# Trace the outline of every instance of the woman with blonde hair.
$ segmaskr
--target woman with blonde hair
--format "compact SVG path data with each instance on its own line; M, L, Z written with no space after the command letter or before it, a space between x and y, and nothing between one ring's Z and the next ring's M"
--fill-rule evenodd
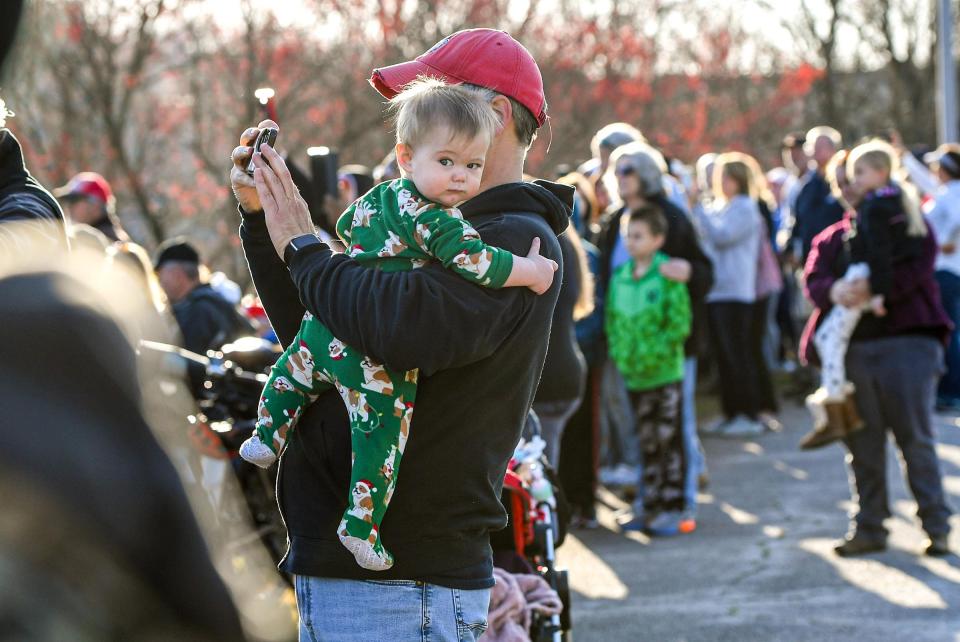
M715 161L713 190L715 209L709 212L698 209L696 215L706 247L714 262L714 284L707 296L708 319L711 341L718 366L723 418L706 432L727 436L751 436L765 432L758 415L762 412L760 374L756 358L752 359L754 305L757 299L757 279L763 222L757 202L759 192L752 159L741 153L731 152L719 155Z

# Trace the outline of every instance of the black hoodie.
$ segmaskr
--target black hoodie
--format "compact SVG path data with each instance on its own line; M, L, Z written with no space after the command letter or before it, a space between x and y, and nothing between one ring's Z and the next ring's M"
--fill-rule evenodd
M0 128L0 253L5 255L15 251L24 251L26 238L21 228L1 224L12 222L31 222L30 230L40 242L47 242L68 247L63 222L63 214L55 198L34 179L26 168L19 142L9 130Z
M546 294L537 297L526 288L484 289L433 263L417 271L390 273L368 268L319 244L296 253L289 274L271 245L262 213L244 214L240 233L250 269L266 311L282 343L289 344L298 329L305 306L339 338L397 370L421 368L417 404L410 436L398 473L398 485L379 533L397 561L391 570L378 573L361 569L339 542L335 530L347 505L351 455L349 426L344 405L335 391L324 394L304 412L281 459L278 483L279 503L289 532L289 550L280 568L291 573L322 577L419 580L466 590L493 586L489 533L505 527L506 515L499 498L506 466L517 442L543 367L562 271ZM542 240L541 254L563 264L557 237L566 227L572 206L573 188L540 182L507 184L485 191L460 208L486 242L524 256L535 236Z

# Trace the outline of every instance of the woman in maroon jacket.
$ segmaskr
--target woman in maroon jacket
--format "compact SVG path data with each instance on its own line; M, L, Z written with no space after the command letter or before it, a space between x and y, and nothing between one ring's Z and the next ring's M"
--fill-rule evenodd
M933 269L937 248L933 233L927 232L919 257L895 265L884 318L865 313L853 334L846 358L847 377L856 386L855 401L866 425L864 429L850 433L844 438L853 480L852 496L859 507L847 536L834 550L843 557L884 550L887 532L882 522L890 516L886 479L886 453L887 429L891 430L902 453L909 484L918 504L920 520L930 539L925 551L929 555L948 555L949 519L951 512L946 503L935 445L932 417L936 384L942 369L943 347L951 325L941 305ZM809 321L800 346L806 361L816 361L811 339L817 324L834 305L861 307L871 296L868 280L846 282L841 279L850 263L850 246L859 241L854 233L856 212L850 211L842 221L826 229L815 239L805 269L807 295L817 308ZM860 199L851 190L841 163L835 164L831 179L850 203Z

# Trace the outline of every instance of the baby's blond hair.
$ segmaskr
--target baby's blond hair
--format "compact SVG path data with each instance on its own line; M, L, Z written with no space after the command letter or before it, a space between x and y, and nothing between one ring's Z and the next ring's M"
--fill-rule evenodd
M879 171L887 171L888 180L892 179L899 168L898 156L895 149L888 143L880 139L873 139L854 148L850 153L846 163L847 177L849 181L854 176L856 166L861 164ZM927 233L927 227L920 209L918 198L914 192L901 183L900 186L904 211L907 217L907 235L917 237L924 237Z
M492 142L499 120L491 105L475 92L461 86L448 84L435 78L420 77L405 87L402 92L390 100L389 111L393 118L397 142L416 147L432 131L439 127L447 127L452 138L474 139L479 136Z

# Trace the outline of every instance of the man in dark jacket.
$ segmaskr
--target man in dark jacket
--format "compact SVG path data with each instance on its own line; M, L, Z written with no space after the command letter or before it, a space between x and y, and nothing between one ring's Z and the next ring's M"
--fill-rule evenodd
M812 246L813 239L825 229L841 220L844 213L844 208L833 194L825 178L826 166L842 145L841 135L834 129L823 125L809 130L805 140L805 151L815 164L803 179L794 206L794 225L790 239L789 246L800 263L804 264Z
M377 573L360 568L337 538L336 527L347 504L351 441L346 412L336 392L321 396L303 415L280 462L279 499L291 543L281 568L296 575L302 640L420 640L426 635L438 640L476 639L483 631L493 578L489 533L504 527L507 518L499 498L506 466L520 435L544 362L552 316L563 274L559 272L547 294L537 296L523 288L483 289L434 264L410 272L390 273L366 268L311 236L307 207L291 188L281 158L269 148L257 156L256 187L243 171L256 129L244 131L231 176L243 216L241 236L253 278L278 337L287 344L294 337L306 308L340 339L396 370L420 369L417 408L396 491L380 532L397 559L392 570ZM546 121L541 73L527 50L503 32L477 28L451 35L415 61L376 70L371 81L384 96L391 96L422 72L445 75L451 83L467 81L488 97L503 123L487 154L480 194L459 208L486 242L523 254L534 238L541 238L543 255L562 263L556 236L566 228L574 190L549 183L522 183L523 161L537 128Z
M233 339L244 334L253 334L253 328L239 313L233 305L206 283L200 281L200 255L193 245L181 238L174 238L162 244L158 250L155 267L159 282L173 308L173 312L184 339L182 347L202 355L209 349L216 349Z

